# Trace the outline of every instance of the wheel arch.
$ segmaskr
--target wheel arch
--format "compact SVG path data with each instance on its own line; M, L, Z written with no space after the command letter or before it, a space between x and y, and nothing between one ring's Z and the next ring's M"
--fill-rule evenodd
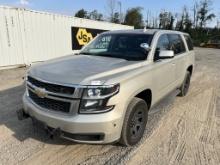
M187 71L189 71L191 75L192 75L194 67L193 69L193 65L189 65L191 66L188 66Z
M152 104L152 90L150 89L146 89L144 90L143 90L135 95L134 97L136 97L142 99L146 102L148 106L148 110L149 110Z

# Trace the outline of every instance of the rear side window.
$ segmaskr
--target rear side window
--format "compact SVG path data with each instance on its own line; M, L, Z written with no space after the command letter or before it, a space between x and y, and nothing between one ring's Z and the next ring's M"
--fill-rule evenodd
M170 49L173 50L175 55L176 55L186 52L186 49L183 41L180 35L178 34L168 34L168 35L170 42Z
M193 47L193 43L191 37L187 35L184 35L184 37L186 41L188 48L190 51L194 49Z

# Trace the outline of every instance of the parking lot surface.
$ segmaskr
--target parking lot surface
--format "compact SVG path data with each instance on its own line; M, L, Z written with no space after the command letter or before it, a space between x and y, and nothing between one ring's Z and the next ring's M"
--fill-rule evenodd
M192 79L190 90L187 96L183 98L175 97L176 93L172 94L161 102L160 104L151 110L148 122L143 140L136 147L130 148L121 147L116 144L112 145L97 145L77 144L72 142L57 138L53 140L49 138L40 126L33 126L31 119L19 121L16 116L16 110L22 108L21 98L25 90L22 77L25 75L27 68L22 68L0 71L0 164L4 165L13 164L107 164L153 164L151 165L178 164L204 164L215 165L220 164L220 50L216 49L208 49L196 48L196 67Z

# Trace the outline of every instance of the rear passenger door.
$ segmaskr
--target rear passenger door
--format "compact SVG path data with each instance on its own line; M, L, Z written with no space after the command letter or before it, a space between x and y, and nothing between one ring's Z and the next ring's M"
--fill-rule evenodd
M174 51L175 57L173 60L174 60L175 66L175 85L177 86L181 85L184 79L186 71L186 66L187 58L186 60L187 53L185 45L182 37L183 37L182 35L173 33L174 34L170 33L172 34L168 34L168 36L170 43L170 49Z

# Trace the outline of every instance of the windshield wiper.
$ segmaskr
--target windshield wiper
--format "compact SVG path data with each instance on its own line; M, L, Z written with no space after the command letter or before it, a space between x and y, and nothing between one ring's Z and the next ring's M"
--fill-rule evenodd
M78 53L81 55L86 55L99 56L108 57L112 57L112 55L110 54L96 54L87 52Z
M147 59L145 58L147 57L142 57L138 56L140 57L131 56L127 56L119 54L113 53L102 53L104 54L100 54L98 55L112 58L117 58L124 59L128 61L139 61Z

